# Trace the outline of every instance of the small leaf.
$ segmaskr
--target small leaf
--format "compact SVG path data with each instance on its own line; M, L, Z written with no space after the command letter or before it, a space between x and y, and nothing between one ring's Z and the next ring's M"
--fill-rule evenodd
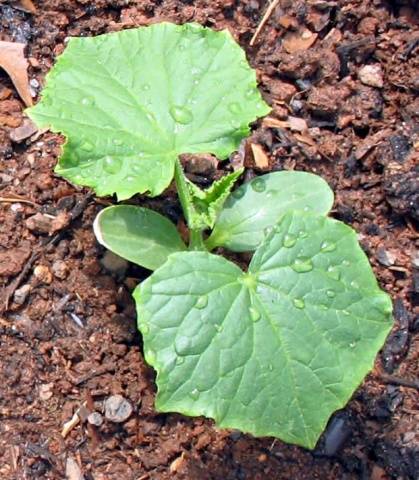
M27 113L40 126L47 126L68 136L63 154L55 171L75 183L92 187L98 195L117 194L119 199L126 199L137 193L149 192L153 196L162 192L172 180L176 158L183 153L212 153L223 159L237 148L242 138L250 132L248 124L269 111L257 88L255 72L248 65L244 52L227 31L214 31L196 24L176 25L168 22L89 38L72 38L47 78L47 85L42 94L42 100Z
M290 210L311 211L326 215L332 207L334 198L332 190L322 178L313 174L298 171L281 171L257 177L235 190L228 199L215 224L214 230L206 243L208 248L212 249L217 246L224 246L233 251L254 251L262 241L267 232L277 223L282 214Z
M199 230L203 230L209 228L213 228L215 221L234 185L234 184L243 172L243 167L241 169L226 175L216 181L207 189L203 190L181 175L177 175L179 195L189 228ZM174 168L181 168L179 164Z
M156 406L160 411L175 411L188 415L204 415L215 419L219 426L238 429L259 436L272 436L310 448L314 447L331 414L344 406L369 370L391 327L391 302L388 296L378 288L374 275L352 229L340 222L310 213L288 212L256 252L246 274L226 259L203 252L185 252L171 255L166 263L136 289L134 296L137 303L139 327L143 335L145 358L157 371L158 392Z
M149 209L127 205L120 205L106 208L97 215L94 224L94 230L97 240L108 249L122 257L132 262L149 269L154 270L164 264L170 254L187 249L174 225L165 217Z

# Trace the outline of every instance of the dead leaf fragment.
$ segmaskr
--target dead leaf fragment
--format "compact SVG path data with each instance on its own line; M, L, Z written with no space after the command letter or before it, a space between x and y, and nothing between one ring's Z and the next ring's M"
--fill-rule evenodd
M10 2L15 9L25 11L23 12L32 13L36 13L37 10L35 5L34 4L31 0L14 0Z
M19 143L26 139L30 137L38 131L38 129L34 123L29 119L24 119L22 125L12 130L9 135L12 141L16 143Z
M19 43L0 41L0 67L6 71L23 101L29 107L33 104L30 92L27 70L28 64L24 54L25 44Z
M266 117L263 121L263 125L267 127L274 128L278 128L289 129L294 131L303 132L307 130L308 128L307 124L305 120L301 118L292 116L288 116L287 120L279 120L275 118L271 117Z
M261 145L252 143L251 148L253 155L254 160L256 167L262 170L268 169L269 167L269 159Z
M318 35L312 32L308 29L304 29L296 32L288 32L285 36L283 40L283 45L285 49L288 53L294 53L302 50L306 50L312 46L316 40Z

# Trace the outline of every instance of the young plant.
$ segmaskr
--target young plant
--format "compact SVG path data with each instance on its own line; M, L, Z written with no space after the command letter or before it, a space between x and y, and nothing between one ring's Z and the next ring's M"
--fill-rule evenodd
M186 178L178 158L181 153L210 152L225 160L249 132L249 123L270 111L258 92L254 70L249 67L244 53L227 31L218 32L193 24L180 26L165 23L92 38L72 38L49 76L40 102L28 111L31 118L40 126L64 133L68 139L55 171L76 184L92 187L98 195L116 194L120 201L137 193L160 194L174 178L190 234L189 248L181 239L174 224L159 214L145 208L126 205L107 207L96 218L94 228L98 240L109 249L131 261L155 271L134 292L138 313L138 326L143 336L145 360L157 370L157 410L212 417L221 427L236 428L260 436L271 435L312 449L333 411L344 406L370 369L392 325L390 298L380 289L352 228L328 217L334 196L324 180L310 173L283 171L260 176L232 191L241 171L225 176L203 191ZM237 252L256 251L246 272L227 259L209 252L220 246Z

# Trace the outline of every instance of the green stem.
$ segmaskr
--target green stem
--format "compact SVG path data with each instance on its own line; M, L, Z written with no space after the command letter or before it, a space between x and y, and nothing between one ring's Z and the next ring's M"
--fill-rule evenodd
M192 207L188 188L185 174L178 158L175 164L175 181L177 189L180 202L182 207L183 213L188 225L190 233L190 237L189 250L198 250L205 251L207 250L204 243L202 232L203 231L199 229L195 229L191 228L190 221L190 217L189 213Z

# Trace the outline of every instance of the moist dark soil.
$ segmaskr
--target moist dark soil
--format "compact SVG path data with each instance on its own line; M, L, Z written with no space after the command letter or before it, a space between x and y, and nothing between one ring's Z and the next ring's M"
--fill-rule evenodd
M261 0L141 0L137 1L35 0L36 13L21 11L26 1L0 2L0 40L26 43L31 91L35 100L56 56L63 51L68 36L90 36L161 21L196 22L217 29L228 28L245 50L257 73L263 95L272 106L271 121L258 121L251 136L229 162L219 163L216 169L208 168L208 159L195 159L189 171L193 180L206 186L233 163L246 165L245 179L269 171L287 169L306 170L324 176L337 195L332 215L354 227L382 287L394 300L395 325L372 371L344 409L334 415L314 452L270 438L257 439L239 432L217 429L210 420L156 412L153 405L155 393L154 373L143 361L141 339L136 330L135 310L130 292L149 272L108 255L93 237L92 222L98 211L114 199L100 199L52 174L64 138L46 131L16 142L13 133L24 122L24 106L7 74L0 70L0 308L0 479L140 480L187 479L269 480L282 479L415 479L419 471L418 342L419 255L417 251L419 126L419 35L417 1L345 0L281 0L251 48L250 40L269 3ZM185 230L173 189L158 199L136 198L132 202L152 206L177 222L181 231ZM120 395L133 407L130 417L119 423L105 417L103 403L113 395ZM253 158L251 144L260 145L267 158ZM77 411L76 423L67 425Z

